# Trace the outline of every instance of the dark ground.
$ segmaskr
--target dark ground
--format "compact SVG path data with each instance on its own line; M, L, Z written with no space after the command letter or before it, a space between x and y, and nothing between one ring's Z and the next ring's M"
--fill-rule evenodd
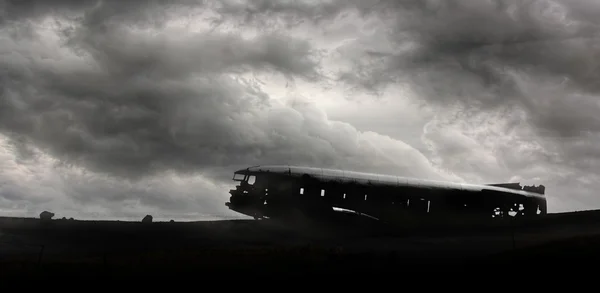
M564 270L571 273L580 263L589 264L600 258L600 211L553 214L529 222L519 221L453 226L423 227L419 230L399 229L388 230L365 223L357 226L342 227L308 223L292 228L277 222L245 220L204 222L156 222L152 223L99 221L55 220L44 222L37 219L11 218L0 218L0 277L25 276L29 278L54 277L88 277L104 279L115 277L149 276L176 277L252 279L268 277L296 277L308 274L345 278L351 275L367 275L407 271L412 272L436 271L450 273L464 271L480 272L495 269L506 272L538 272Z

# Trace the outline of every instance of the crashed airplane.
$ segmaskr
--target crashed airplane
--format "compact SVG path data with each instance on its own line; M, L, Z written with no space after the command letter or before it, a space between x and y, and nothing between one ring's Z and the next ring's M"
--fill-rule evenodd
M522 186L518 183L486 184L470 184L433 181L378 174L329 169L281 165L251 167L234 172L233 180L239 182L235 189L230 190L230 200L226 205L232 210L258 219L267 218L283 218L300 213L304 216L315 217L324 217L341 211L350 212L377 220L390 222L410 216L432 218L463 217L489 218L515 216L522 217L532 217L547 214L547 206L544 186Z

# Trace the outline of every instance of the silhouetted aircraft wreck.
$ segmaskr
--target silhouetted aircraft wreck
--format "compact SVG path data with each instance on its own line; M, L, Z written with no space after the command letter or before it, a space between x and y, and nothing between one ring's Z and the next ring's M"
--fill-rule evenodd
M444 219L448 217L489 218L513 216L526 217L542 215L547 213L547 205L544 186L522 186L518 183L486 184L468 184L425 180L388 175L328 169L281 165L251 167L236 171L232 179L240 183L231 191L230 202L225 203L230 209L255 218L284 218L300 214L304 216L322 218L340 211L353 213L377 220L389 222L401 221L407 217Z

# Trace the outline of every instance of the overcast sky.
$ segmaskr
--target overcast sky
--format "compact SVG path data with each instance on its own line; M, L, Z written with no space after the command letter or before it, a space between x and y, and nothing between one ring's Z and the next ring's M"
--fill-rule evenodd
M532 1L452 0L220 0L128 1L111 0L0 0L0 216L35 216L47 209L61 216L85 219L140 219L147 213L158 219L206 219L240 217L226 208L233 170L257 164L292 164L387 173L404 176L475 183L519 182L546 186L550 212L600 208L600 101L600 2L595 0Z

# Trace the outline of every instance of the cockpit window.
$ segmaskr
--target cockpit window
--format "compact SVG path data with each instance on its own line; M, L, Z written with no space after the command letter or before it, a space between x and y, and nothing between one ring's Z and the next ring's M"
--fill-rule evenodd
M248 184L252 185L254 184L256 180L256 176L250 175L252 176L249 176L247 183L248 181Z
M233 180L238 181L243 181L245 179L245 175L243 174L234 174Z

